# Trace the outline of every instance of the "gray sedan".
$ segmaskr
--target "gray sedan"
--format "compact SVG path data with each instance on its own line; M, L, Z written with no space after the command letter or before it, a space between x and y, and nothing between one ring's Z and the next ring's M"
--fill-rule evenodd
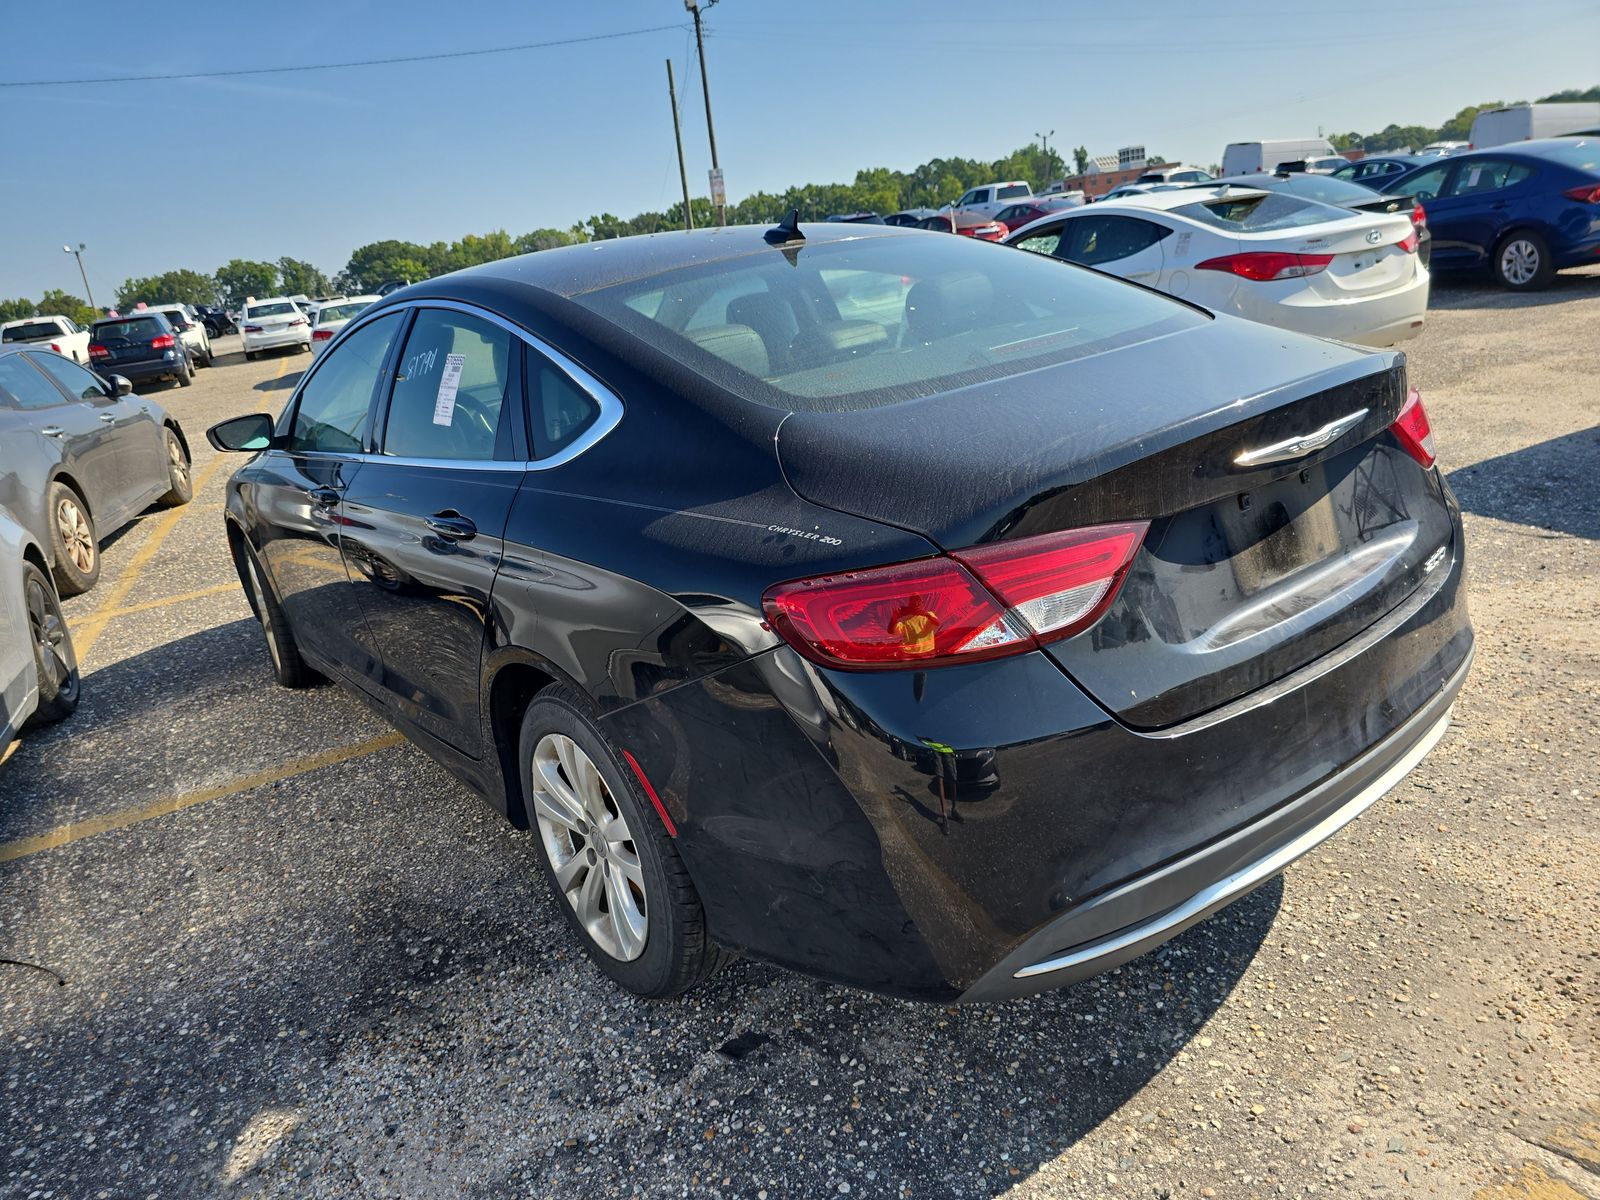
M26 722L47 723L63 719L76 708L80 692L78 667L58 596L45 568L44 552L37 540L0 505L0 757Z
M157 402L132 394L128 380L114 375L106 379L52 351L8 348L0 351L0 503L41 543L62 595L75 595L92 587L100 572L99 539L122 527L151 504L178 505L189 502L192 491L189 447L179 424Z

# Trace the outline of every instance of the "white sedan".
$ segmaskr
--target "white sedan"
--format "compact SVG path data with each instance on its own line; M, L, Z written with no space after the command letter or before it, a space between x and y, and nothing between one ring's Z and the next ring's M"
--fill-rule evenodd
M1201 187L1139 195L1052 215L1014 231L1005 243L1050 255L1138 282L1216 311L1310 334L1373 346L1389 346L1416 336L1424 324L1430 276L1417 257L1417 234L1408 215L1356 213L1283 193L1231 186Z
M252 359L261 351L289 346L297 346L303 350L309 350L311 342L309 319L290 297L276 297L264 300L254 300L247 303L239 322L246 359Z
M335 335L352 319L369 306L382 298L376 295L365 295L339 299L321 304L312 314L311 334L313 351L318 354L329 345Z

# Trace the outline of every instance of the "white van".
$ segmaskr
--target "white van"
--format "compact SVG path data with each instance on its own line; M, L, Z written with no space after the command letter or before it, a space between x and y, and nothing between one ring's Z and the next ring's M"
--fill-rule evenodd
M1330 142L1324 138L1286 139L1233 143L1226 146L1222 160L1222 177L1226 178L1238 175L1273 171L1282 163L1332 156L1336 153Z
M1591 102L1526 104L1479 112L1474 119L1470 134L1471 148L1478 149L1519 141L1559 136L1600 127L1600 103Z

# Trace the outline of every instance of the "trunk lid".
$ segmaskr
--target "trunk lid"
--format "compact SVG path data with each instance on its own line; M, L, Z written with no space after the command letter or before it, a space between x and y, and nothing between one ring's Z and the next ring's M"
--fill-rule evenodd
M1441 485L1387 434L1407 395L1404 358L1293 335L1260 325L1221 317L1209 325L1136 346L947 393L851 413L792 413L779 428L777 450L792 487L810 501L918 532L948 550L1112 521L1144 518L1153 524L1111 611L1087 632L1047 647L1055 661L1106 708L1137 728L1159 728L1189 719L1279 678L1353 637L1412 594L1450 540L1451 520ZM1241 467L1238 456L1347 422L1347 427L1321 449Z
M1322 299L1332 301L1389 290L1406 285L1416 276L1417 254L1399 245L1415 232L1408 215L1374 213L1325 224L1287 235L1281 232L1241 234L1238 239L1241 251L1283 250L1302 255L1332 256L1324 269L1294 283L1294 290L1306 289Z

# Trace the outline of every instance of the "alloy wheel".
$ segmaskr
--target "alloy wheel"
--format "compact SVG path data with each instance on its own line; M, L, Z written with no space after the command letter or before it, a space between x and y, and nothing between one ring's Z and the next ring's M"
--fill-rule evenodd
M29 578L26 583L26 603L31 633L38 651L38 660L43 671L48 673L49 679L40 679L41 691L48 682L48 693L53 696L68 689L76 666L74 652L60 608L39 578Z
M281 656L268 606L266 589L253 555L245 554L247 574L255 603L255 607L275 669L281 669Z
M1534 279L1540 268L1539 249L1526 239L1512 239L1502 248L1500 262L1501 272L1506 281L1516 286L1524 286Z
M58 529L66 553L79 572L86 574L92 569L96 550L90 525L74 499L65 496L58 505L56 517Z
M544 735L535 746L532 762L533 802L540 837L560 890L595 943L613 958L631 962L643 952L648 934L648 916L643 873L633 834L596 764L572 738L558 732Z
M169 466L174 484L181 487L187 487L190 481L190 465L177 439L169 433L167 443Z

